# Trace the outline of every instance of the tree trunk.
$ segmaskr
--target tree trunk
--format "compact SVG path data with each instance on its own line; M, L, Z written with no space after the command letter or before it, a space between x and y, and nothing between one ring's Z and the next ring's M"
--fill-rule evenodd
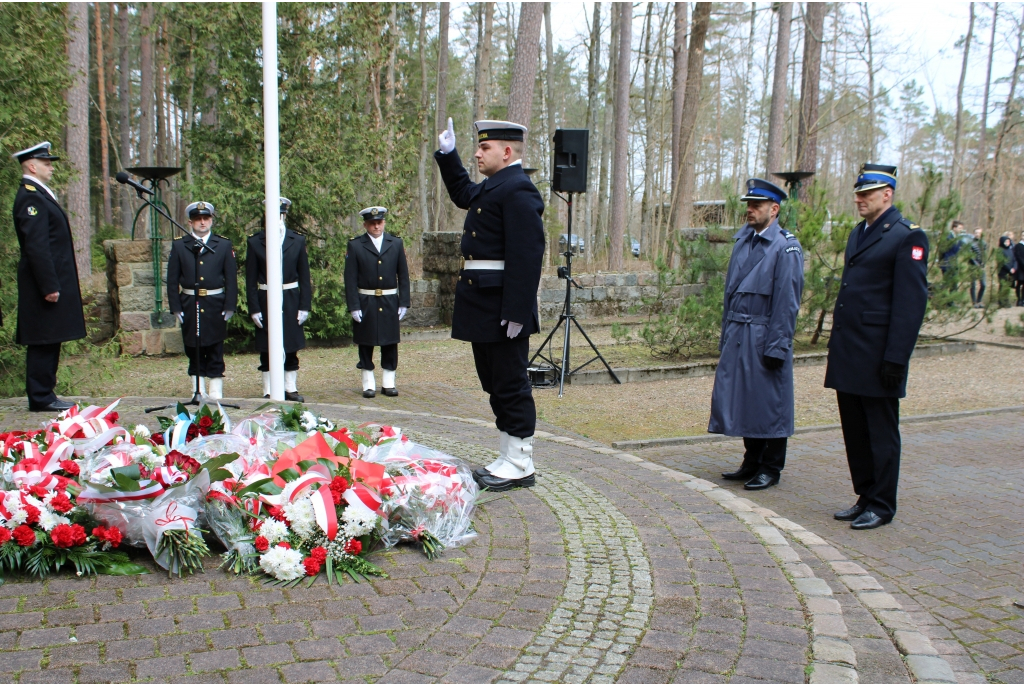
M486 116L486 106L489 100L489 90L491 70L491 56L493 36L494 2L484 2L483 7L483 20L482 33L478 44L479 72L478 80L479 86L474 103L474 120L483 120Z
M804 40L799 127L798 131L795 170L817 172L817 147L819 92L824 20L828 7L827 3L809 2L806 7L806 22ZM808 196L808 188L801 187L799 199L806 200Z
M531 121L533 96L539 59L540 33L544 8L542 3L525 2L520 5L520 18L516 41L515 56L513 61L507 115L509 121L529 126Z
M449 52L448 47L450 3L442 2L439 6L440 15L439 22L437 75L435 108L435 131L440 132L447 127L447 112L448 58ZM434 213L433 230L439 232L446 223L446 204L444 198L444 190L439 172L434 166L436 208Z
M107 118L106 79L105 63L106 57L104 46L103 26L100 3L94 3L94 18L96 41L97 91L100 131L101 183L103 207L103 223L109 225L113 223L110 181L109 152L109 131Z
M971 2L969 6L969 22L968 31L965 37L961 71L957 91L954 145L951 166L949 193L960 189L963 173L960 155L960 149L963 132L963 91L968 65L969 55L975 20L975 3Z
M68 108L67 119L67 155L72 171L71 179L68 185L66 201L75 248L75 255L80 281L86 280L91 274L91 242L92 236L90 206L89 121L89 24L87 3L74 2L67 5L69 38L68 45L68 55L71 84L67 93Z
M129 13L127 4L118 4L118 95L119 115L118 119L120 151L119 167L123 169L132 165L131 148L131 110L130 75L131 69L129 47ZM119 189L121 226L125 236L130 236L132 227L133 213L130 194L126 186Z
M750 152L750 144L748 132L750 117L750 88L749 81L744 79L741 85L741 114L742 118L741 133L741 142L743 166L743 179L749 176L750 166L749 158ZM750 12L750 25L747 48L746 73L753 74L756 15L756 2L752 2ZM743 180L738 177L735 181L737 189L742 188Z
M642 56L644 77L643 100L644 122L644 180L641 206L640 241L642 248L648 247L649 233L651 229L654 200L654 182L656 158L655 149L657 131L656 127L657 121L654 111L654 101L656 74L652 80L652 51L653 17L654 3L649 3L647 7L642 38L643 50Z
M153 27L153 8L152 3L143 3L141 9L140 64L140 105L139 142L140 162L142 166L152 166L154 142L153 138L154 92Z
M619 39L617 48L615 96L614 139L614 154L613 158L611 210L609 229L609 270L614 272L623 270L623 239L627 215L627 204L630 200L628 181L628 155L630 68L632 13L632 3L626 2L616 5L619 12Z
M1018 84L1022 58L1024 58L1024 13L1017 28L1017 42L1015 54L1014 66L1011 77L1009 94L1006 101L999 130L996 141L992 165L993 169L987 189L987 200L988 212L987 223L990 227L994 222L994 196L1000 170L999 162L1005 138L1012 125L1011 121L1014 113L1014 104L1016 89Z
M712 2L697 2L694 10L689 42L686 89L680 129L681 161L680 192L676 199L680 220L680 226L689 227L692 222L693 199L695 178L694 169L694 133L700 106L700 93L702 88L705 47L705 41L711 14Z
M590 31L589 46L587 86L587 112L586 125L590 133L590 140L592 148L598 141L596 129L597 125L596 115L598 91L597 87L600 73L601 21L601 2L594 2L593 17ZM584 252L585 258L588 262L594 247L593 236L594 219L596 212L596 199L593 192L588 192L584 206L585 210L583 225L581 233L590 249ZM595 160L600 163L600 155L588 154L588 187L594 176Z
M988 162L987 141L987 121L990 97L990 89L992 78L992 70L999 3L995 2L993 6L992 22L985 84L979 136L979 151L978 156L979 162L982 166L982 186L986 187L990 171ZM992 231L992 212L986 205L986 227L988 233ZM987 194L985 201L988 206Z
M431 139L429 128L429 100L428 73L426 53L426 35L427 13L428 4L425 2L420 4L420 19L418 39L418 47L421 75L420 109L419 113L421 126L421 139L420 156L418 170L418 191L422 232L429 232L431 224L429 208L427 176L428 143Z
M785 137L785 106L788 98L786 79L789 61L789 50L793 5L788 2L781 2L778 7L778 22L775 61L768 132L767 153L765 169L768 179L775 172L787 171L781 167L785 164L783 152L783 141Z
M389 179L394 155L395 135L395 116L396 78L396 55L399 39L400 31L397 20L397 3L391 3L388 24L389 39L390 45L386 74L385 93L385 104L387 115L386 148L385 171Z
M877 147L875 91L875 77L873 43L873 36L869 11L867 3L860 3L860 8L863 28L865 32L866 60L868 75L868 95L869 125L869 159L874 163L877 155Z
M606 247L605 239L608 234L608 225L609 221L608 202L609 176L614 138L612 131L614 124L614 100L617 66L614 57L617 48L621 13L616 11L615 5L611 5L610 16L609 66L605 86L604 109L601 130L601 148L597 227L592 254L596 256L599 246L602 250Z
M679 195L680 186L681 158L681 125L686 89L688 56L686 41L689 2L677 2L674 7L673 64L672 87L672 130L671 153L671 204L669 230L669 241L673 241L680 226L679 221L678 205L675 199Z
M547 145L548 149L552 143L556 128L556 122L555 118L556 112L554 90L554 66L553 33L551 23L551 2L544 2L545 44L545 77L546 95ZM554 191L549 183L549 194L548 201L550 206L554 209ZM549 253L554 254L557 250L557 244Z

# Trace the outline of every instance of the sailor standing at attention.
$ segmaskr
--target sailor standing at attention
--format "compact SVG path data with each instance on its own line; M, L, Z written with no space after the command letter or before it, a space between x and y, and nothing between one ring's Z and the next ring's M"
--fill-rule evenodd
M546 240L542 220L544 205L540 194L522 168L525 126L505 121L477 121L478 142L474 158L485 181L473 184L455 148L455 135L450 117L447 130L439 135L440 148L434 156L450 197L457 207L468 210L460 246L464 261L456 287L452 327L452 338L471 342L477 374L484 392L488 393L499 432L499 457L488 466L473 473L478 483L492 492L534 486L533 440L537 416L528 375L529 335L540 331L536 301Z

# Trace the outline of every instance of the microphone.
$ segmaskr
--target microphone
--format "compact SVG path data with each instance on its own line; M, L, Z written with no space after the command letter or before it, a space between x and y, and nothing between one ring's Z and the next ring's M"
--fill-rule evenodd
M152 195L154 194L152 190L137 182L130 178L126 172L120 171L115 176L115 178L118 183L127 185L138 191L136 192Z

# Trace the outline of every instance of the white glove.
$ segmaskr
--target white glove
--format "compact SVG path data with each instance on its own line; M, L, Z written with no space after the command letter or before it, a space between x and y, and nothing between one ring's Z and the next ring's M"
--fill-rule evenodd
M183 324L184 318L184 313L179 311L176 315L179 321L179 324Z
M299 310L297 319L300 326L305 323L309 316L309 311Z
M403 319L406 314L408 310L408 308L400 306L398 309L398 317L400 321Z
M501 325L508 324L507 333L508 338L514 338L518 336L522 329L524 325L518 323L502 320Z
M234 313L233 311L224 311L226 312L222 312L223 316L225 322L229 321L232 317Z
M351 312L352 319L360 323L362 322L362 310L356 310Z
M451 116L448 119L448 126L446 130L441 132L438 137L439 141L439 146L441 154L447 154L451 152L455 149L455 134L453 128L453 122Z
M263 317L262 313L258 312L251 315L251 317L256 327L262 329L263 327Z

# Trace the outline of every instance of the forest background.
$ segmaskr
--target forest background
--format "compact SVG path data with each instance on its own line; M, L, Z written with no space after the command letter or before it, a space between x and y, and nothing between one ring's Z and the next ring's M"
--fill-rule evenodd
M964 279L939 276L937 267L950 218L962 217L985 230L989 246L1006 230L1020 230L1024 154L1019 83L1024 19L1020 4L963 3L963 34L953 45L909 46L869 3L586 3L583 26L559 23L550 3L278 3L282 193L294 202L288 226L309 235L316 297L308 332L333 339L349 331L341 275L346 241L361 230L357 209L374 203L389 206L388 230L405 238L414 259L422 232L460 229L463 214L448 202L432 159L437 133L452 116L464 161L470 158L475 118L511 119L530 126L526 160L548 204L549 265L558 262L558 236L565 231L565 206L550 190L551 137L556 128L590 129L589 191L578 201L573 228L587 243L577 271L628 270L635 239L642 259L670 279L721 268L701 246L680 241L681 229L713 223L740 225L738 196L747 177L792 170L816 172L786 213L809 255L804 329L821 335L847 231L853 226L851 183L863 161L898 164L900 207L933 233L934 313L964 315ZM179 166L163 197L179 218L188 202L201 198L217 206L216 231L232 239L243 260L245 237L259 229L263 202L261 22L257 3L4 3L0 5L0 152L5 156L41 140L51 140L62 158L53 184L70 212L81 278L104 268L101 240L132 235L133 196L111 179L117 170L134 166ZM21 356L13 346L18 249L9 212L0 213L0 303L6 316L0 336L0 362L10 372ZM955 102L919 80L918 55L954 51L962 58ZM20 173L15 162L0 164L0 206L11 206ZM693 201L725 201L724 213L709 220ZM677 332L690 326L682 310L666 313ZM250 332L248 316L232 319L238 337ZM134 236L150 236L144 213ZM964 85L981 81L983 94Z

